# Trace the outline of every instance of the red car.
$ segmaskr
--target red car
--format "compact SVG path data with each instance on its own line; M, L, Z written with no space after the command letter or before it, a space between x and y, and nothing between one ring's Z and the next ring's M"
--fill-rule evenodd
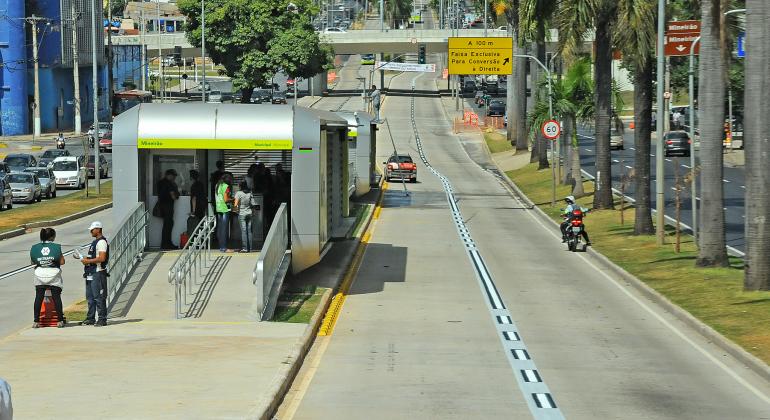
M108 151L111 152L112 150L112 131L108 131L100 138L99 143L99 147L100 151L104 151L104 152Z
M385 178L387 182L393 179L408 181L415 183L417 182L417 167L410 155L401 154L397 155L393 154L385 164Z

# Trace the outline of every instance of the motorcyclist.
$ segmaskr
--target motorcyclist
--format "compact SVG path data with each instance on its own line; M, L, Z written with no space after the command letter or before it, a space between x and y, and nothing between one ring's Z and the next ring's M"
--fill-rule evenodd
M56 144L58 149L64 149L65 145L65 138L62 132L59 132L57 137Z
M572 221L574 218L573 211L578 210L585 214L590 210L580 206L576 203L574 196L571 195L564 198L567 206L563 211L562 216L566 219L561 223L560 228L562 235L562 243L567 242L567 230L570 226ZM586 245L591 245L585 224L581 233L585 241Z

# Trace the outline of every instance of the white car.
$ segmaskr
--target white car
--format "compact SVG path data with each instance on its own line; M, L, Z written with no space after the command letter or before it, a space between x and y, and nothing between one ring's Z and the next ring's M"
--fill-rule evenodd
M87 180L87 169L80 157L72 156L65 156L54 159L52 167L55 179L56 187L61 188L67 187L79 189L85 188Z
M325 34L332 33L346 33L347 31L341 28L333 27L328 27L330 28L326 28L324 31Z

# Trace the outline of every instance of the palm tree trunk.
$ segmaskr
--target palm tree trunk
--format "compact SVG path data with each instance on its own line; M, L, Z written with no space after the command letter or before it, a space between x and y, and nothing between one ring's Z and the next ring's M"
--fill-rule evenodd
M608 13L604 13L597 18L595 37L595 47L596 51L594 69L595 91L596 161L596 189L593 202L594 208L601 209L613 208L611 165L610 136L612 83L611 72L612 59L610 27L611 19Z
M529 85L530 97L528 102L526 115L529 116L533 111L538 99L537 94L537 87L540 76L540 69L536 63L532 60L528 60L529 72L530 75L529 80ZM526 117L526 123L527 129L526 131L527 135L531 142L531 148L530 163L539 162L539 153L540 143L537 135L531 136L532 127L531 126L530 118ZM533 42L534 48L536 52L536 46Z
M538 127L535 128L538 128L536 137L538 144L538 169L544 169L549 167L548 154L548 145L549 141L542 135ZM546 64L545 24L542 20L538 22L537 29L536 52L537 57L540 62ZM549 100L547 89L540 89L539 99L546 101ZM533 86L536 87L539 85L541 79L540 75L547 77L547 74L543 71L538 71L538 78L533 81ZM540 70L539 64L537 66L538 70Z
M561 149L565 155L564 162L564 171L561 183L565 185L572 185L573 181L571 170L572 165L571 158L571 141L575 127L573 123L573 117L567 116L564 120L564 127L562 135L559 141L561 141L562 145Z
M509 121L509 124L515 124L516 148L517 151L526 151L529 147L526 119L527 101L527 72L526 67L529 61L525 58L517 58L515 61L515 82L516 86L515 93L515 100L512 105L513 107L513 121ZM521 55L526 54L526 49L519 45L516 49L517 55Z
M520 151L518 139L519 127L518 123L519 113L519 103L521 96L518 90L518 76L520 59L514 59L513 71L507 81L507 113L508 117L507 134L507 140ZM518 11L519 7L518 0L513 0L510 10L510 13L506 13L509 29L512 39L513 48L515 54L521 54L519 45L520 41L518 28L519 24L519 18ZM527 148L525 143L523 149Z
M725 232L723 180L723 126L725 118L725 65L723 49L721 42L721 0L702 0L702 17L701 48L699 64L700 78L699 95L701 183L701 213L699 235L699 254L696 262L696 266L727 266L728 262L725 245Z
M635 123L634 138L635 147L634 166L635 198L635 216L634 235L654 235L654 228L652 223L651 210L651 129L652 95L653 57L649 56L644 65L636 65L634 80L634 119Z
M573 130L571 141L571 158L572 162L571 167L572 177L575 181L572 192L572 195L576 197L581 197L585 195L582 179L582 173L580 159L578 138L577 135L577 130ZM572 122L573 127L578 126L573 115Z
M770 166L767 161L770 151L770 137L767 132L767 120L770 116L770 77L767 72L770 61L770 26L767 22L770 17L770 4L765 0L747 0L746 5L748 11L746 19L747 38L745 108L745 125L744 138L749 140L745 145L746 163L746 250L744 290L770 290Z

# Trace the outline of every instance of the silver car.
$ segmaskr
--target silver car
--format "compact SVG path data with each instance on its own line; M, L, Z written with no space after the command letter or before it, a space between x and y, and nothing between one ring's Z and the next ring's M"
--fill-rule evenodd
M46 168L37 167L35 168L27 168L24 173L31 173L36 174L40 182L41 190L42 194L48 199L56 197L56 185L55 178L51 169L46 167Z
M41 201L42 197L41 185L37 175L29 173L12 173L6 176L6 182L10 184L12 191L13 201L20 202L32 203L36 201Z
M2 178L0 178L0 212L4 209L12 209L13 205L13 199L12 190L9 184Z

